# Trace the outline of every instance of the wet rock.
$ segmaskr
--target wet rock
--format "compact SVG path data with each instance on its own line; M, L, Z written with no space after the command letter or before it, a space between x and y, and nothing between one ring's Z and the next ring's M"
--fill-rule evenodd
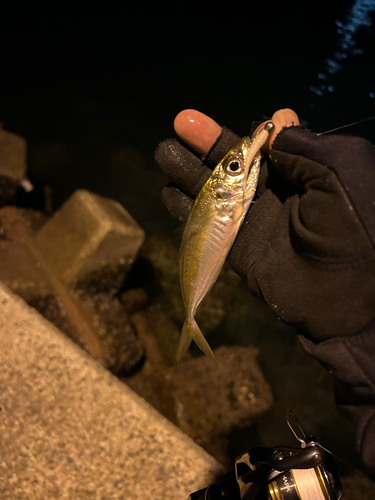
M168 378L173 395L178 425L185 432L199 443L208 443L217 436L227 435L235 429L247 427L271 407L272 403L272 396L269 384L265 380L256 359L257 350L250 347L221 347L215 351L215 361L203 356L182 362L171 368L168 374Z
M36 236L36 242L61 281L69 286L90 293L95 293L99 291L109 291L113 293L119 290L133 262L144 239L144 232L126 210L118 202L96 195L85 190L77 190L42 228Z
M20 186L24 186L27 190L33 188L26 178L26 143L25 139L13 133L7 131L0 127L0 205L14 201L15 196L17 191Z

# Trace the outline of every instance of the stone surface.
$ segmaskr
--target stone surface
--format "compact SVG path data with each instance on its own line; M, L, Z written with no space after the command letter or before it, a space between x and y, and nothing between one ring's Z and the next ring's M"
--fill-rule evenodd
M4 283L28 302L32 301L36 304L40 302L45 302L50 297L54 295L53 288L50 282L49 277L39 262L27 246L18 242L0 239L0 278Z
M233 431L247 427L268 410L272 404L271 388L265 380L256 360L258 351L250 347L221 347L215 350L215 362L203 355L193 359L189 352L184 360L176 364L175 355L180 333L174 324L161 312L143 311L133 315L132 319L146 351L146 360L141 370L134 375L124 379L132 388L191 437L204 446L226 436ZM220 442L218 447L227 445Z
M2 204L13 201L19 186L23 186L28 190L33 186L25 179L26 172L26 142L24 138L13 133L7 131L0 127L0 204Z
M118 299L107 294L102 293L90 296L76 298L80 308L83 312L87 307L89 313L86 319L90 325L96 337L100 342L103 354L104 365L115 374L120 375L133 372L144 356L144 350L142 344L137 335L130 317Z
M0 225L2 237L0 241L0 279L72 339L114 373L119 374L129 373L142 358L144 353L140 342L136 335L128 314L111 293L90 295L78 293L63 283L36 243L33 236L35 231L39 229L48 218L39 212L9 206L0 208Z
M4 286L0 285L0 417L0 497L5 500L54 498L65 499L133 499L168 500L185 499L189 493L212 482L224 470L215 460L126 386L117 379Z
M221 436L226 436L234 430L248 427L271 407L273 402L270 386L265 380L256 359L258 351L250 347L231 346L214 349L215 361L206 356L202 356L179 363L171 369L168 375L175 404L177 423L180 428L200 444L208 443Z
M15 207L17 206L9 205L0 208L0 238L24 244L27 237L32 235L42 227L50 217L44 213L44 212L27 208Z
M144 231L121 205L114 201L83 190L77 190L43 227L36 236L36 241L38 246L56 272L62 282L70 286L87 291L117 291L122 284L127 273L135 259L139 249L144 239Z

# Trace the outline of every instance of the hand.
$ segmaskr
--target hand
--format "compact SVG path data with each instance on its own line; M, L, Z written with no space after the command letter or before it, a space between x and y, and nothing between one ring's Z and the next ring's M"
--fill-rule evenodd
M375 228L372 202L375 190L375 148L363 139L347 136L319 136L299 126L298 116L291 110L281 110L272 115L275 129L264 152L270 154L263 165L258 188L259 197L249 211L229 256L229 261L234 270L247 279L250 291L264 299L281 319L319 340L342 335L353 335L362 329L375 315ZM182 220L186 219L195 197L209 176L213 167L236 142L239 138L227 129L223 129L207 116L192 110L185 110L175 118L175 128L180 137L199 154L205 154L203 161L175 141L170 140L162 142L156 153L156 160L173 182L163 192L163 198L172 215Z

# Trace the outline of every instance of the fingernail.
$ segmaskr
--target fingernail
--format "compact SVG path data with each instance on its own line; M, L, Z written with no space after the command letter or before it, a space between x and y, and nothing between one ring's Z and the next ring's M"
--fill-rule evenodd
M176 133L191 147L201 154L207 153L221 132L221 127L216 122L206 115L196 110L189 110L191 109L182 111L178 114L175 120L174 125Z

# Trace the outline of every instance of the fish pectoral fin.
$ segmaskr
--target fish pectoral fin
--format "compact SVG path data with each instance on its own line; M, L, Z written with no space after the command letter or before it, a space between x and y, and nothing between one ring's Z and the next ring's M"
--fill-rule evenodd
M186 319L185 323L184 323L176 356L176 360L180 361L189 349L192 339L204 353L214 359L214 355L213 352L195 320L195 319L188 321Z

